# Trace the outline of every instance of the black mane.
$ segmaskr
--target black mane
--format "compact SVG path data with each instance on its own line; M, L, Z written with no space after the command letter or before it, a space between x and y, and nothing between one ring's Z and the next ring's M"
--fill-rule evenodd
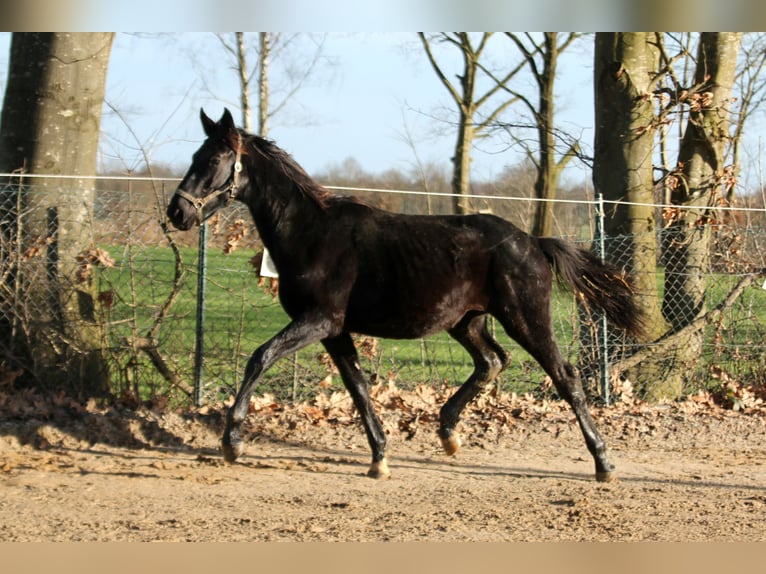
M249 148L251 148L271 165L278 170L293 183L296 190L306 197L312 200L323 209L327 208L328 204L335 201L343 201L344 197L336 195L313 179L294 159L290 154L276 145L274 141L257 135L241 132L245 146L244 153L249 155Z

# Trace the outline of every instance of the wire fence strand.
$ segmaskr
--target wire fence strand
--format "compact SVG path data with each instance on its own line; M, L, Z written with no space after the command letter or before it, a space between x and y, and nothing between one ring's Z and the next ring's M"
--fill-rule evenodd
M166 228L164 214L165 202L176 181L141 178L97 179L86 219L66 221L59 210L55 233L49 216L68 190L66 180L56 189L41 186L31 177L23 188L24 202L15 187L0 191L0 322L15 333L39 331L50 318L50 301L65 292L88 289L94 293L94 319L102 328L102 353L108 358L111 392L144 400L166 396L175 401L192 400L194 383L195 331L197 324L198 265L197 231L179 232ZM699 349L692 362L670 355L662 340L649 344L625 341L613 334L608 345L615 364L639 351L663 351L663 367L646 378L635 367L610 376L611 394L651 391L652 376L658 383L672 371L684 373L682 393L688 394L733 380L766 382L766 292L758 276L766 267L766 220L763 207L715 208L720 217L704 225L709 236L706 268L687 271L700 281L702 302L667 293L682 266L667 258L684 254L666 248L668 228L658 230L656 267L652 269L651 288L637 296L656 299L664 312L701 318ZM222 401L236 392L250 353L285 325L288 319L278 303L274 281L258 276L262 248L247 211L241 206L226 210L209 223L205 309L204 347L199 402ZM474 369L470 358L457 343L444 334L413 341L393 341L356 337L371 384L394 382L404 387L422 383L443 386L460 385ZM605 344L590 325L570 292L555 290L552 305L556 337L565 357L579 368L591 395L599 393L598 363ZM271 393L281 400L300 401L321 387L340 388L340 381L323 349L316 344L281 362L265 374L256 392ZM497 338L512 354L512 363L495 384L518 393L551 391L544 372L530 356L492 323ZM590 248L594 238L596 210L592 201L564 199L555 203L557 234ZM500 214L525 229L534 207L533 199L474 195L479 210ZM423 212L425 191L389 191L327 186L337 191L361 193L367 201L389 193L386 203L402 211ZM13 337L0 337L0 359L7 369L36 367L16 361ZM606 253L630 253L631 236L606 238ZM83 233L80 251L73 255L58 247L65 234ZM63 286L61 268L73 269ZM730 300L744 278L750 281ZM720 306L720 314L708 314Z

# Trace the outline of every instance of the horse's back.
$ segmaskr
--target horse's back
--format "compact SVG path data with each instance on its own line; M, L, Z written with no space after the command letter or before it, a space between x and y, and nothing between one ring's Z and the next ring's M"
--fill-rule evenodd
M355 282L350 293L346 322L348 330L392 338L412 338L451 328L468 312L487 313L496 285L495 274L504 272L499 266L507 267L509 249L515 260L519 253L532 252L535 242L525 233L502 218L483 214L460 216L451 215L437 216L399 215L372 209L364 220L357 221L351 229L356 269ZM515 264L522 269L526 264L522 259Z

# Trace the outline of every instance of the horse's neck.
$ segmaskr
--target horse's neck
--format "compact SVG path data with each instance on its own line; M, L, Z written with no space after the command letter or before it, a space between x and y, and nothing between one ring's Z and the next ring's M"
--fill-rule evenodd
M289 188L293 184L289 182L280 187L276 187L273 182L268 185L260 186L260 190L254 192L255 198L249 204L251 213L261 238L277 263L281 257L295 257L295 251L305 251L306 243L309 230L316 230L318 225L321 226L321 211L313 201L297 190Z

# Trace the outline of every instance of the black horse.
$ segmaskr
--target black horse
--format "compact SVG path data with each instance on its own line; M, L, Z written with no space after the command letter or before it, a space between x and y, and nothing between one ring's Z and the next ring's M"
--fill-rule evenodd
M595 463L597 481L611 481L614 467L607 458L606 448L590 414L581 383L574 368L563 358L553 338L550 309L553 270L574 290L583 305L604 312L614 326L638 337L641 333L641 315L632 298L632 289L624 275L587 251L559 239L530 236L502 218L491 215L425 216L397 214L375 208L353 198L336 196L313 181L291 157L272 142L237 129L227 109L217 123L201 111L201 121L207 138L193 156L192 164L169 204L167 214L174 226L186 231L235 199L246 204L280 275L279 299L292 322L254 352L245 369L243 384L228 415L222 441L223 458L233 463L244 451L241 429L257 379L279 359L319 340L335 363L361 417L373 455L368 476L387 477L386 435L372 406L351 333L409 340L445 330L472 356L475 371L441 409L439 433L446 454L455 454L461 444L454 429L465 406L509 364L509 356L487 330L486 318L493 315L508 333L541 364L560 394L572 407Z

